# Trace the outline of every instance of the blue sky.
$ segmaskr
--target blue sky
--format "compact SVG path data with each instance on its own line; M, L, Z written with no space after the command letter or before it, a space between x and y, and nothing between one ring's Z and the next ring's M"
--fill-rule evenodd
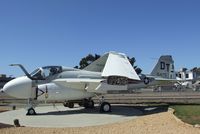
M90 53L95 54L102 54L108 51L116 51L125 53L131 57L135 57L137 61L136 64L143 69L143 73L150 73L160 55L164 54L168 54L172 55L175 61L176 70L182 67L193 68L191 67L200 66L200 56L199 52L200 46L200 0L0 0L0 7L0 73L4 73L10 75L18 76L23 74L20 69L7 66L12 63L22 63L30 72L39 66L52 65L63 65L72 67L78 64L82 57Z

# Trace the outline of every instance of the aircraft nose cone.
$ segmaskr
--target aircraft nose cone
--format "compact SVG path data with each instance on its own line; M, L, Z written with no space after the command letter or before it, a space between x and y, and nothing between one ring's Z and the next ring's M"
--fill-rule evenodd
M11 93L14 87L14 82L13 81L15 80L11 80L11 81L6 83L3 88L2 91L3 92L9 95L10 95L10 91Z
M32 83L32 82L28 77L24 76L22 77L20 77L12 80L5 84L2 90L4 92L9 95L13 97L20 98L25 98L29 97L31 93Z

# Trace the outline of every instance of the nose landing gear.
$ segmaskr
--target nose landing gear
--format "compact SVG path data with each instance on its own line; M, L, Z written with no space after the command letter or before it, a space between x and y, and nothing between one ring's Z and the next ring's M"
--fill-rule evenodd
M34 109L35 108L29 108L26 115L36 115L36 113Z
M28 107L26 115L36 115L36 113L33 107L37 105L35 101L35 104L33 99L28 99Z

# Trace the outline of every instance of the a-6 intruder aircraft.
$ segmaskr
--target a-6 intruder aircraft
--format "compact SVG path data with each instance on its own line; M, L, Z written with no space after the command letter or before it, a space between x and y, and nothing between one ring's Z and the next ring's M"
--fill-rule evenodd
M35 101L63 101L65 106L72 108L74 105L74 103L78 103L86 108L94 108L94 103L92 99L94 96L105 93L109 90L127 90L127 85L129 81L137 83L140 79L131 65L125 54L114 52L109 52L104 55L98 59L82 70L60 66L48 66L39 68L29 74L23 66L19 64L13 64L10 66L19 66L23 71L26 75L17 78L5 84L2 91L11 96L22 99L28 99L28 104L27 115L35 115L34 104ZM111 105L107 102L102 99L100 105L100 112L111 112Z

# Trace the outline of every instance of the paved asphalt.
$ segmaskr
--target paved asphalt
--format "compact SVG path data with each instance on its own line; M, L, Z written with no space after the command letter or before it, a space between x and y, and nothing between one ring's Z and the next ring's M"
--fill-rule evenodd
M36 109L37 115L33 116L26 116L26 111L25 109L21 109L0 113L0 123L10 124L14 125L13 124L14 119L18 119L21 126L40 127L57 127L55 128L62 127L79 127L92 126L101 125L119 122L123 121L137 118L142 115L143 115L143 111L137 108L132 107L128 106L112 106L112 112L108 113L99 113L98 108L98 107L93 108L95 109L85 109L81 107L76 107L71 109L61 106L63 105L60 105L56 106L50 106L36 107Z

